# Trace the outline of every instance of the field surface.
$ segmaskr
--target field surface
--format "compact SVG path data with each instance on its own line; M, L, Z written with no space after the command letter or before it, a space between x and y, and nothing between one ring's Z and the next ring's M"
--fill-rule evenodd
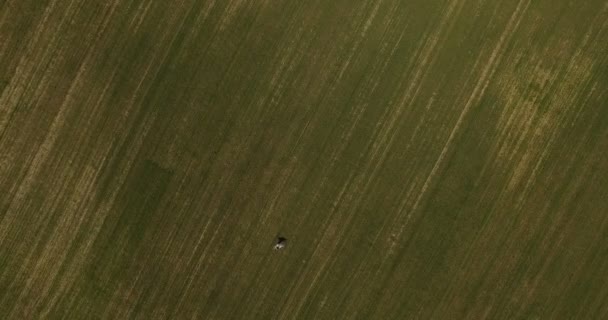
M190 0L170 1L0 0L0 319L608 319L608 0L523 0ZM276 236L288 238L286 249L273 251Z

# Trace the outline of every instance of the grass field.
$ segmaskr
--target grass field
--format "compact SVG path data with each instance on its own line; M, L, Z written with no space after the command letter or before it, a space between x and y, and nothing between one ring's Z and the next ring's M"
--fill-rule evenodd
M607 0L334 0L330 1L210 0L154 1L0 0L0 319L608 319L608 9ZM285 250L272 250L278 234L289 239Z

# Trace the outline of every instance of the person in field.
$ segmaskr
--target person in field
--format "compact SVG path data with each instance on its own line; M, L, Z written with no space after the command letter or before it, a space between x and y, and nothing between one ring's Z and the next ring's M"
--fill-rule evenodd
M285 248L287 240L286 238L280 236L278 237L277 238L274 246L274 250L280 250Z

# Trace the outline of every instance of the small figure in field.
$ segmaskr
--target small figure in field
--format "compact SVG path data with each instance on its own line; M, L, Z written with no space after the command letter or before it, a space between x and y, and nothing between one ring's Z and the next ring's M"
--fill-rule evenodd
M280 250L285 248L287 240L286 238L279 236L278 238L277 236L276 242L274 246L274 250Z

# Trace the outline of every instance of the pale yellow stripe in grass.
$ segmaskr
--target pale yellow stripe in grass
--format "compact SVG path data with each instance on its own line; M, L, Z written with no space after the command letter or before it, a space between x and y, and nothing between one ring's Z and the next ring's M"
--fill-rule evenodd
M335 223L341 222L339 219L328 220L329 227L321 226L326 230L317 243L313 255L310 260L314 260L316 257L321 260L321 266L315 274L313 280L306 290L304 297L308 296L310 290L318 280L319 276L329 261L329 259L322 259L324 254L319 250L326 247L327 256L331 257L331 253L335 251L339 242L330 239L340 237L345 230ZM341 79L360 45L368 32L370 26L375 19L382 1L376 1L370 14L368 15L360 33L346 61L342 66L337 79ZM297 284L291 288L288 298L283 305L280 317L283 318L287 317L287 312L291 311L292 317L296 317L300 310L305 300L302 298L298 299L298 303L295 312L288 307L293 303L297 293L307 277L301 276L298 280ZM346 191L352 183L352 175L342 187L338 197L334 202L332 208L335 210L342 201ZM363 110L359 110L358 114L354 118L356 119L343 140L348 141L353 132L355 125L361 118ZM341 148L334 150L331 162L336 163L338 157L346 144L347 143L343 143ZM320 196L320 192L327 181L327 175L321 183L321 185L313 197L314 200ZM342 221L342 226L349 224Z
M365 37L370 26L378 11L379 3L376 3L373 8L371 14L364 15L368 17L363 24L363 31L357 36L352 48L348 51L347 58L340 64L337 78L334 80L334 84L340 81L348 68L351 64L353 56L357 53L361 43ZM294 156L287 174L283 175L276 189L283 192L275 192L276 194L270 202L265 211L261 224L264 224L270 213L275 211L278 202L287 190L285 190L285 186L290 179L297 168L297 158ZM308 119L303 129L297 137L293 148L297 150L302 138L308 135L311 122L318 117L314 116ZM353 123L345 137L343 137L344 141L348 141L354 129L361 118L364 106L360 106L354 118ZM269 290L263 290L261 295L257 296L256 302L253 307L255 311L263 302ZM339 148L333 151L332 163L338 162L336 158L340 153L343 148ZM338 199L342 199L342 196L350 183L345 183L342 188ZM330 96L334 92L337 86L329 87L329 92L325 95ZM332 206L335 210L341 200L336 200ZM316 248L321 244L328 241L321 240L316 242ZM320 194L318 191L312 198L317 199ZM331 166L326 166L324 172L327 172ZM323 179L321 186L325 185L327 180ZM314 200L309 202L312 203L317 202ZM322 86L325 82L318 84ZM315 249L315 254L319 251ZM325 72L334 72L330 70ZM297 153L295 150L291 153ZM374 83L374 88L377 86Z
M550 151L558 142L559 130L570 123L569 119L575 119L587 105L586 101L591 96L593 89L589 90L586 97L581 94L586 91L580 85L586 83L590 83L595 65L593 57L589 56L587 52L592 52L591 48L601 45L597 40L590 37L596 26L598 18L590 23L590 29L584 37L582 42L568 62L565 67L566 71L562 81L556 85L555 95L550 101L550 109L542 117L539 124L524 138L530 142L525 148L513 150L519 154L523 153L522 157L512 169L513 173L508 182L509 187L501 193L501 200L505 198L505 194L517 193L518 197L515 203L515 212L521 211L528 198L532 187L537 181L540 168L545 164ZM522 295L531 297L535 291L543 274L556 254L555 248L559 248L563 237L559 229L564 224L555 222L548 229L544 230L543 251L549 253L543 258L542 267L533 281L522 288ZM584 175L578 175L562 201L572 201L576 191L584 186ZM545 209L537 212L539 222L547 213L562 219L568 217L558 212L549 212ZM523 239L529 231L529 228L519 228L510 237L516 239ZM502 263L495 263L493 267L504 269L506 267L515 269L516 265L506 265ZM513 242L504 251L513 252L517 250L517 243ZM522 180L525 185L514 190L513 184L519 185ZM597 16L603 18L605 11ZM563 168L563 170L572 170L576 168ZM582 168L588 168L584 164Z
M12 114L20 103L24 103L23 98L28 96L30 104L38 103L37 98L45 90L48 83L48 79L54 75L52 71L57 65L58 60L54 57L62 48L58 48L62 32L78 7L76 1L72 0L66 5L61 1L51 2L46 8L36 29L32 31L34 35L26 47L23 56L17 66L13 77L9 82L0 99L0 138L7 126ZM54 15L60 15L59 22L54 20ZM68 7L56 9L61 4Z
M403 217L403 213L409 204L410 196L404 197L399 206L398 213L394 219L388 219L382 228L379 234L393 234L395 239L392 243L386 256L377 271L369 275L366 279L365 283L369 282L370 277L376 278L381 271L384 270L383 266L388 262L390 257L396 253L396 246L408 223L412 213L417 211L420 207L430 187L436 178L437 174L445 163L446 158L450 151L453 147L453 143L472 108L479 100L484 93L501 59L502 52L505 44L510 38L518 26L530 2L529 0L520 2L508 23L497 44L491 54L486 66L481 73L480 79L465 104L463 110L460 114L437 159L416 198L410 210L409 209ZM384 231L388 226L398 230L388 233ZM352 304L354 313L358 308L357 304ZM474 68L481 62L477 61ZM359 274L360 268L354 274ZM405 220L400 222L397 220Z
M26 270L22 268L20 272L35 275L29 277L16 302L16 307L21 303L25 303L24 297L34 291L38 294L38 300L29 300L28 303L36 304L44 297L52 283L51 278L56 276L64 258L67 253L66 246L77 233L78 228L73 228L75 223L79 227L87 215L78 211L82 203L86 202L91 195L89 192L93 181L93 173L88 165L83 172L81 178L77 184L76 193L71 196L68 207L59 220L57 229L39 257L32 257L33 249L29 253L25 261L36 260L33 270ZM0 242L4 241L9 226L19 226L20 208L26 198L32 191L32 185L40 175L42 167L47 160L56 150L55 146L61 130L66 124L65 120L70 111L70 106L76 101L78 93L86 82L87 72L86 66L92 61L91 51L79 69L57 114L43 142L35 156L30 167L9 207L6 215L0 226ZM54 212L59 201L46 201L45 204L50 206L46 211L43 207L42 212ZM57 189L55 195L47 195L47 199L55 199L63 189ZM46 283L45 288L38 288L39 283ZM74 173L65 172L66 177ZM30 265L27 261L24 265ZM104 92L109 86L109 82Z
M592 75L593 60L585 54L589 51L589 46L595 44L597 39L591 39L592 27L585 35L580 45L566 66L566 72L563 78L567 80L558 84L555 90L556 94L551 100L551 108L541 120L541 124L533 129L529 128L522 129L514 124L516 116L509 116L500 135L504 137L516 134L522 134L515 146L507 141L502 143L491 152L497 156L493 163L488 163L482 172L489 168L499 166L514 172L508 179L508 187L502 190L498 197L495 208L500 207L500 203L504 203L515 192L519 195L515 210L521 209L524 201L528 195L531 187L536 180L539 170L552 146L557 142L557 124L566 125L566 119L575 119L581 113L584 103L577 103L579 85L588 81ZM515 109L512 113L517 115L521 101L509 98L506 109ZM515 189L513 186L523 179L522 172L529 173L525 177L524 187ZM526 140L529 145L525 148L518 148L519 140ZM514 167L508 164L514 160L516 155L522 155ZM471 253L470 251L464 261L469 261ZM476 242L480 241L481 231L476 238ZM526 104L525 108L538 108ZM526 114L522 121L527 123ZM597 18L590 26L596 25ZM509 130L514 131L510 135Z
M410 218L412 213L417 211L422 203L429 187L434 181L439 170L445 163L446 156L453 147L453 143L472 107L478 103L480 98L483 96L502 58L504 45L512 36L521 21L524 14L530 3L530 0L521 0L518 4L498 42L481 74L480 79L466 103L440 153L417 198L412 207L405 216L405 221L401 222L397 236L398 239L403 232ZM405 201L400 204L399 211L399 217L405 209L407 204Z
M431 54L435 52L440 39L450 27L453 23L456 15L452 14L456 6L456 2L452 2L447 12L443 17L430 41L425 41L416 56L422 57L422 61L419 63L413 80L409 82L408 88L400 103L400 107L391 113L387 113L384 118L390 122L387 126L383 120L377 126L380 136L372 146L372 154L376 155L383 147L384 149L379 158L374 156L367 164L366 168L360 172L371 172L368 174L361 174L353 185L359 185L364 182L361 192L366 192L377 173L392 144L397 121L407 105L415 98L420 87L421 80L425 74L426 67L433 62L435 57ZM320 274L325 270L328 262L338 246L334 246L327 256L328 258L323 261L320 268L316 272L314 278L315 280L308 285L306 290L304 296L299 299L299 303L293 316L297 316L306 298L318 279ZM297 291L306 276L301 276L299 281L293 290ZM289 309L290 301L284 308L282 314L284 315ZM361 201L361 196L356 201L355 208L358 207ZM341 237L346 230L343 228L337 237ZM288 300L291 301L296 297L293 293ZM315 249L315 256L322 256L318 254L318 249ZM334 229L329 228L326 233ZM346 217L350 221L351 217ZM347 222L342 225L348 225Z
M40 174L43 165L49 156L57 140L59 131L65 124L64 122L69 110L64 104L59 109L46 136L44 141L39 148L31 162L31 164L17 191L12 199L7 211L0 224L0 246L5 246L4 241L8 233L8 229L20 225L18 222L20 218L19 210L26 196L31 191L33 182ZM36 91L41 91L45 89L45 85L48 79L51 75L47 72L43 76L40 82L42 87ZM7 104L15 106L18 102L19 94L14 94L12 99L6 102ZM74 81L69 89L67 101L74 93L77 81ZM54 35L52 39L49 43L49 47L53 47L53 45L57 40ZM62 23L66 20L71 11L69 9L62 19ZM23 76L25 81L25 79L30 72ZM40 67L33 64L32 68ZM25 82L20 87L25 87ZM0 101L3 105L6 101Z
M47 284L42 291L48 293L49 287L53 282L48 279L57 275L68 251L58 252L62 248L69 247L71 242L77 234L86 216L78 212L88 211L93 196L91 183L99 172L90 167L86 167L79 183L87 192L74 194L67 211L63 215L55 232L45 247L41 256L36 258L35 270L34 274L42 275ZM75 103L75 93L86 81L86 73L88 66L94 63L96 57L92 49L85 61L81 66L55 119L44 142L36 156L26 178L20 187L18 195L12 202L16 205L22 201L24 196L31 188L31 183L39 174L40 166L49 156L54 147L58 137L58 133L63 125L71 104ZM84 264L84 260L92 245L105 217L109 211L118 192L114 191L106 200L95 214L92 229L75 260L68 268L75 271L66 274L66 278L61 281L62 285L51 299L50 304L44 307L43 312L49 312L52 305L65 290L74 282L79 270ZM139 81L129 102L131 106L136 105L145 94L143 84L154 78L167 57L169 45L152 58L142 73ZM133 161L144 140L145 134L150 128L152 118L148 117L144 122L142 130L124 160L125 164L124 168L128 168ZM34 288L40 279L36 277L29 277L25 287L20 294L20 299L33 290L38 288ZM104 101L104 97L112 82L110 79L98 100L98 105ZM9 213L18 211L14 206L9 209ZM0 227L5 228L9 223L5 220ZM125 179L121 177L117 182L120 186ZM100 155L105 158L108 154L107 150ZM37 304L40 300L35 300L28 303ZM176 35L173 35L169 43L174 41ZM0 236L5 234L5 230L0 230ZM27 260L32 259L31 252ZM124 178L127 175L117 175ZM25 273L30 270L20 270ZM112 74L116 74L116 69ZM42 299L43 295L38 298Z
M451 2L447 10L435 31L419 50L421 61L417 68L413 79L410 83L397 108L392 112L387 113L385 118L388 122L388 126L385 122L378 123L379 137L371 146L372 150L371 154L376 155L380 153L379 157L373 156L362 171L370 174L361 174L358 178L356 183L348 182L352 185L359 185L363 183L362 191L365 192L369 187L387 155L394 138L398 121L409 103L415 98L420 87L421 82L429 65L434 61L436 49L441 38L451 26L455 20L454 12L457 2ZM340 241L334 240L335 244L321 254L318 244L311 259L320 259L320 266L314 274L313 281L308 282L302 296L296 295L305 280L310 278L305 274L300 277L285 305L281 314L281 318L286 317L289 311L293 318L297 317L312 289L317 283L320 276L326 269L328 262L331 261ZM321 239L340 239L346 231L345 227L353 216L346 216L347 222L335 218L331 225L340 222L343 228L338 228L337 235L333 233L336 228L328 227ZM362 197L355 199L355 208L360 205ZM369 28L369 21L364 25ZM295 308L289 308L295 303Z
M526 138L529 142L528 147L518 151L524 152L524 157L516 165L512 170L519 171L523 170L522 166L526 167L525 171L530 172L526 182L523 188L516 191L511 188L507 188L502 191L499 196L498 203L506 201L506 193L518 192L520 195L519 199L525 198L531 186L536 179L540 166L546 157L551 145L557 142L556 137L557 124L562 123L571 114L567 112L556 117L549 111L549 119L543 119L540 126L532 130L527 127L520 140ZM582 82L587 81L582 79L587 78L590 74L590 63L582 63L576 54L569 64L566 78L571 79L570 73L574 72L573 77ZM558 95L555 99L557 105L551 108L563 109L565 107L576 114L578 112L567 106L573 105L575 98L573 93L565 88L569 85L566 83L559 85L557 91ZM496 150L493 152L498 154L499 159L501 154L507 155L505 148L509 148L512 151L517 151L517 147L521 142L515 141L515 146L506 143L500 148L504 150ZM443 296L442 301L444 303L454 294L453 292L461 281L454 281ZM469 262L474 251L472 246L463 260L463 264ZM509 179L508 184L513 185L513 179L521 180L521 173L516 173ZM513 103L512 108L515 108L519 101L510 99L507 101ZM478 232L474 242L478 243L482 232ZM521 208L522 202L518 201L516 205L516 211ZM535 156L525 156L529 152L534 152ZM503 132L500 136L506 136L509 132ZM513 121L513 116L511 116L509 122ZM581 71L580 65L584 66ZM513 112L518 112L517 108ZM551 120L549 124L546 120ZM517 239L517 234L513 236Z
M371 13L365 22L361 34L356 39L354 44L339 68L338 75L335 80L334 84L328 91L327 96L331 96L337 88L337 84L343 79L345 72L349 67L354 57L367 33L372 21L375 17L379 8L379 2L373 8ZM297 168L296 164L297 160L295 155L292 159L293 165L290 166L290 170L288 174L284 175L278 184L279 184L278 191L272 199L261 220L261 224L265 224L270 214L274 212L277 205L280 199L283 199L285 187L291 179ZM303 138L309 135L311 128L310 124L318 117L315 115L309 118L294 143L294 147L292 153L297 154L297 150L302 144ZM289 47L295 47L294 43ZM276 92L280 92L282 90L275 90ZM286 63L284 60L282 64Z

